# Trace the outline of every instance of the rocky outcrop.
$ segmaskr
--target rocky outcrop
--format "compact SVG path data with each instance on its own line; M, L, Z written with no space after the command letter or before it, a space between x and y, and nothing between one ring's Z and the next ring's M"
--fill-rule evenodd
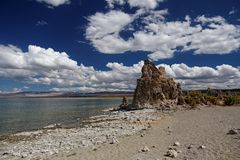
M182 97L182 93L180 84L175 82L173 78L168 78L166 74L165 69L166 68L162 67L157 68L151 61L145 59L144 64L144 65L142 69L142 74L141 78L137 80L137 86L135 90L132 106L133 109L150 108L159 108L166 107L166 104L170 106L172 105L179 104L183 104L184 102L183 98Z
M122 100L122 104L119 106L117 110L131 110L132 106L132 105L128 103L128 100L126 96L124 96Z

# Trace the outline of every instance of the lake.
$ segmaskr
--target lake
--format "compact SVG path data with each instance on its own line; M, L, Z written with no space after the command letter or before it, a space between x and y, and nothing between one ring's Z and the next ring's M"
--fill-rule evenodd
M37 129L40 129L48 125L56 123L62 123L66 125L79 125L81 121L91 116L103 114L103 110L115 105L115 106L121 104L121 98L2 98L0 101L0 135L1 135Z

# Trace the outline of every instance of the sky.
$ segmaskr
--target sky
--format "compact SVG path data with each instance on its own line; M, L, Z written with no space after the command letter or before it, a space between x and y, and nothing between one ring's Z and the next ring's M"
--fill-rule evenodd
M239 0L143 0L20 0L0 0L0 93L7 93L27 91L66 91L89 92L116 91L133 91L136 86L136 80L140 77L144 59L152 60L157 66L164 66L169 77L173 78L181 84L183 89L205 89L209 87L225 89L240 88L240 5Z

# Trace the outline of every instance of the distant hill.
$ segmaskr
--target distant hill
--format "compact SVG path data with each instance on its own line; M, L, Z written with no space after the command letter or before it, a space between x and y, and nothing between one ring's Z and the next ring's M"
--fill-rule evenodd
M192 91L196 92L205 93L216 94L231 95L236 95L240 94L240 89L207 89L205 90L187 90L183 91L184 96L185 95L189 92L194 92Z
M133 96L133 92L101 92L89 93L71 92L36 92L32 91L34 92L27 92L9 93L0 93L0 98L13 98L17 97L22 98L26 97L27 98L41 98L46 97L44 98L50 97L48 98L61 97L111 97L128 96Z
M134 92L100 92L90 93L72 92L55 92L57 91L42 92L30 91L32 92L27 92L9 93L0 93L0 98L13 98L17 97L22 98L49 98L66 97L118 97L129 96L133 96ZM215 93L220 92L221 92L224 94L232 95L239 94L240 94L240 89L211 89L211 92ZM209 92L206 90L186 90L182 92L185 96L188 92L195 91L197 91L203 93Z

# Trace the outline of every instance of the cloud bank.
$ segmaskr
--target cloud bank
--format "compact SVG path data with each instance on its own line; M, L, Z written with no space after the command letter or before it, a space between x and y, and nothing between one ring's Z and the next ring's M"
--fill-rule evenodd
M115 5L125 5L127 3L130 7L134 8L133 7L141 8L150 9L154 9L158 6L158 2L162 2L165 0L106 0L106 1L108 5L108 7L113 8L114 8Z
M93 67L80 64L70 58L66 52L59 52L52 49L51 48L47 49L37 46L29 45L27 53L15 46L11 45L6 46L4 45L0 45L0 77L13 79L24 83L25 84L36 84L56 86L50 90L57 91L71 91L88 92L111 91L133 91L135 88L137 78L139 78L141 74L141 69L143 65L142 61L131 66L125 66L124 64L115 62L106 64L110 71L105 71L97 70ZM238 68L225 64L213 68L209 67L190 67L185 64L175 64L171 65L162 64L158 64L158 66L165 66L168 76L174 78L181 83L184 89L206 89L207 87L220 88L240 88L239 80L240 78L240 72Z
M158 10L156 9L158 5L163 0L144 0L140 1L136 0L106 0L110 10L106 13L102 13L98 12L88 18L89 23L88 23L86 31L86 37L99 52L106 54L120 54L129 51L133 52L144 51L148 53L149 58L155 61L162 59L172 58L176 52L180 52L191 51L195 54L230 54L240 49L240 26L228 23L224 18L220 16L208 17L203 15L193 18L187 15L185 17L183 21L167 21L168 10ZM127 5L136 10L135 13L127 13L117 7ZM128 37L127 35L123 33L128 33Z
M68 4L70 4L70 0L36 0L37 2L46 4L50 7L57 7L61 5Z

